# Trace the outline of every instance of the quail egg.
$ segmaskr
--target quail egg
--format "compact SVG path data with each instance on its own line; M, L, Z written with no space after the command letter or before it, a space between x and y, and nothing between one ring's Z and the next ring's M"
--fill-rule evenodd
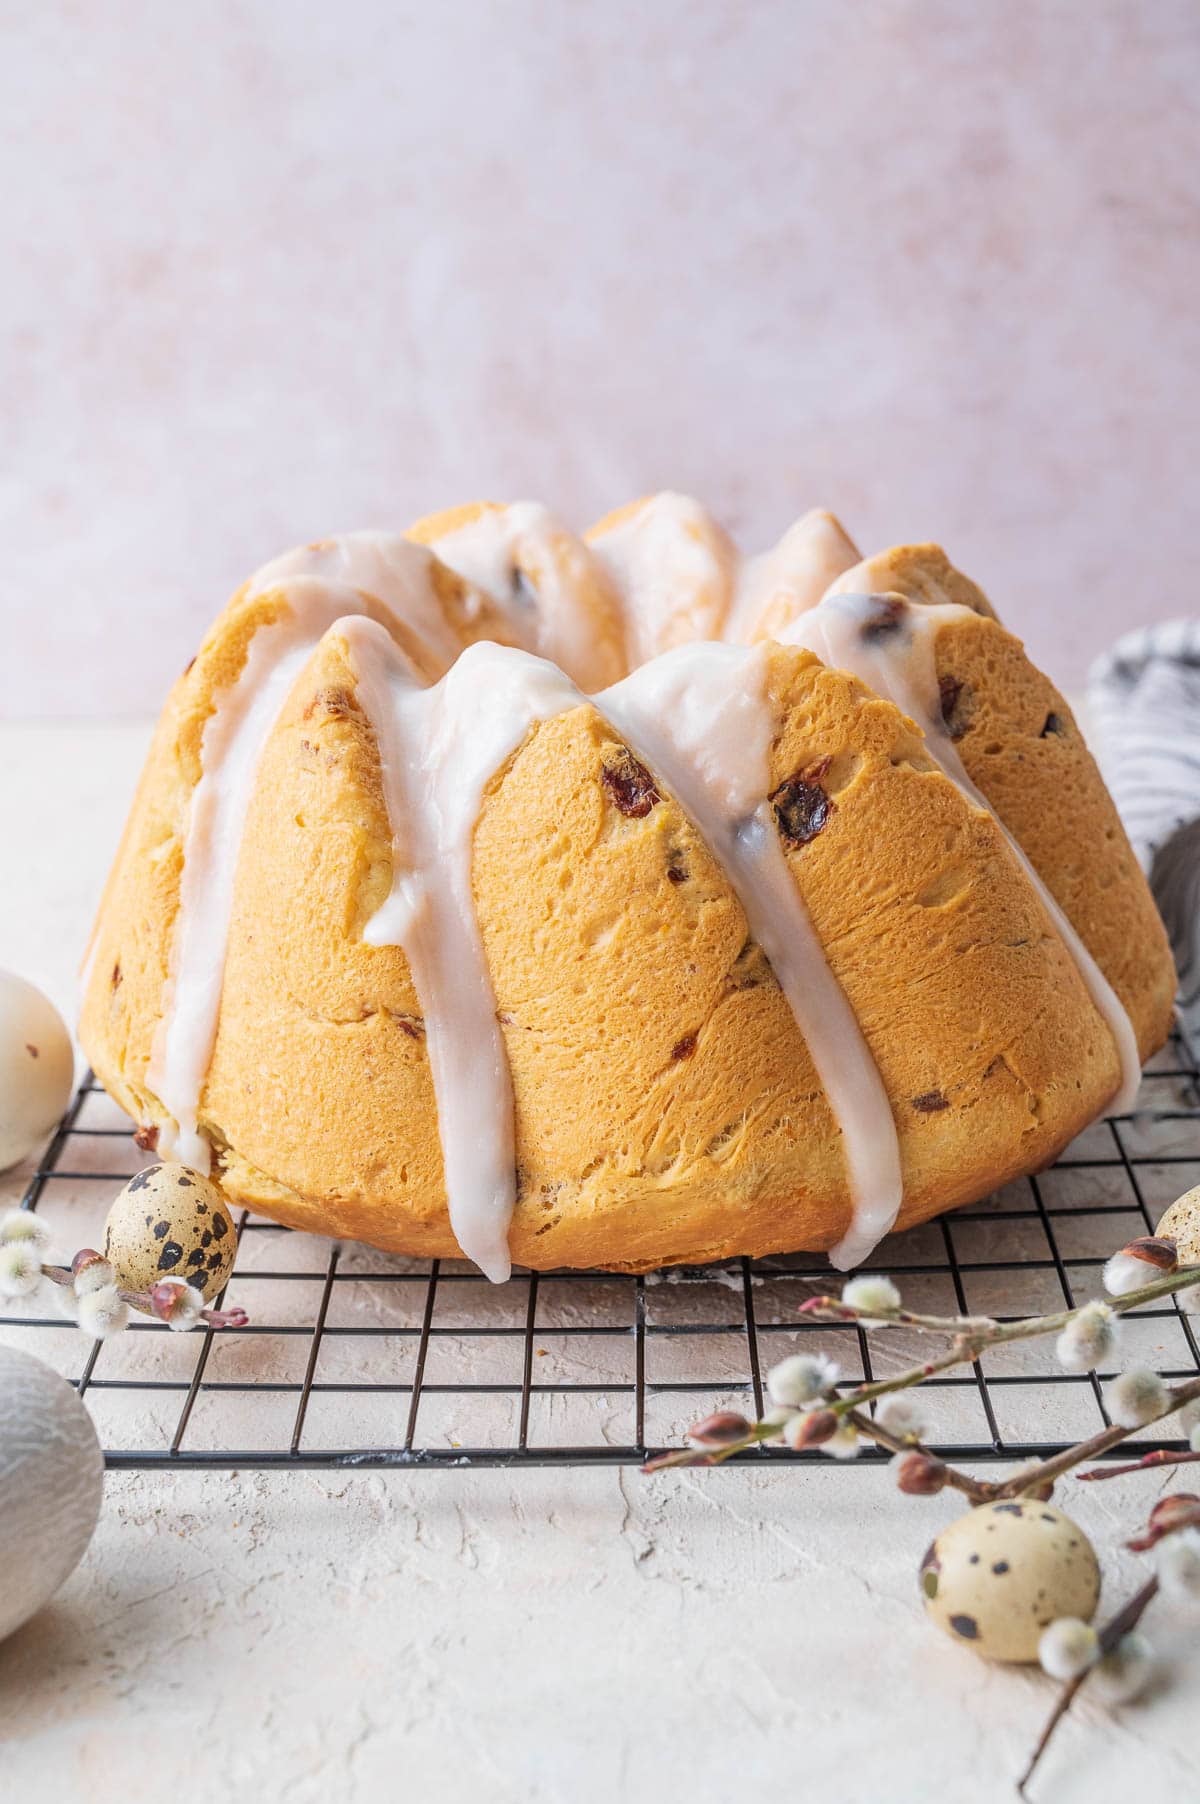
M113 1202L106 1221L103 1251L115 1270L120 1286L140 1292L167 1278L185 1279L211 1301L228 1282L238 1250L234 1223L222 1193L215 1184L197 1172L179 1164L165 1163L149 1166L133 1176Z
M1171 1204L1158 1222L1155 1232L1157 1236L1174 1240L1176 1247L1179 1266L1200 1266L1200 1186L1196 1186L1179 1197Z
M70 1037L56 1009L37 988L13 973L0 970L0 1170L16 1164L41 1144L57 1123L70 1101L74 1075L74 1054Z
M1100 1578L1096 1555L1084 1532L1069 1518L1049 1503L1020 1499L980 1505L952 1522L931 1545L921 1565L920 1580L928 1615L948 1634L988 1659L1013 1662L1036 1662L1040 1637L1047 1624L1062 1616L1091 1620L1099 1598Z

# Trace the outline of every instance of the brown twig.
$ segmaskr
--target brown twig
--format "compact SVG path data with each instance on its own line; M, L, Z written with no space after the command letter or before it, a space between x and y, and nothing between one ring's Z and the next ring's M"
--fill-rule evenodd
M969 1474L936 1460L936 1456L918 1438L901 1436L893 1433L869 1415L854 1408L845 1413L859 1433L894 1453L918 1453L940 1465L944 1486L958 1490L976 1505L989 1499L992 1487Z
M1175 1493L1159 1499L1151 1511L1146 1529L1126 1543L1128 1550L1138 1552L1149 1551L1163 1539L1182 1530L1200 1527L1200 1498L1193 1494Z
M838 1299L824 1294L807 1299L798 1312L824 1322L911 1327L918 1331L955 1336L987 1348L1060 1331L1093 1302L1104 1301L1115 1316L1121 1314L1200 1282L1200 1267L1178 1267L1125 1295L1090 1299L1088 1303L1038 1316L1028 1316L1004 1324L989 1317L943 1317L912 1312L900 1307L890 1310L862 1311Z
M1148 1552L1164 1538L1200 1524L1200 1496L1179 1493L1160 1498L1151 1511L1146 1529L1125 1544L1131 1551ZM1109 1655L1137 1624L1148 1605L1160 1590L1159 1578L1155 1575L1099 1633L1099 1658ZM1025 1797L1025 1789L1056 1727L1068 1710L1093 1667L1089 1667L1065 1685L1047 1722L1030 1760L1017 1785L1018 1795Z
M824 1322L870 1325L907 1326L921 1331L945 1334L972 1332L988 1334L1001 1326L992 1317L944 1317L909 1310L899 1305L890 1309L864 1311L829 1294L822 1294L805 1299L798 1312Z
M997 1498L1019 1497L1032 1484L1055 1479L1087 1460L1097 1457L1147 1426L1177 1412L1191 1402L1200 1399L1200 1377L1167 1392L1166 1406L1155 1415L1132 1427L1113 1426L1067 1449L1062 1453L1042 1461L997 1487L994 1494Z
M1124 1636L1134 1628L1160 1588L1158 1578L1153 1576L1099 1632L1100 1658L1112 1652ZM1026 1788L1059 1723L1069 1710L1077 1694L1094 1668L1086 1668L1083 1672L1067 1682L1062 1689L1026 1767L1017 1782L1017 1794L1026 1798Z
M1178 1465L1200 1461L1200 1451L1183 1451L1160 1449L1146 1455L1140 1460L1125 1464L1097 1467L1086 1472L1076 1473L1076 1479L1081 1482L1091 1482L1116 1478L1150 1468Z

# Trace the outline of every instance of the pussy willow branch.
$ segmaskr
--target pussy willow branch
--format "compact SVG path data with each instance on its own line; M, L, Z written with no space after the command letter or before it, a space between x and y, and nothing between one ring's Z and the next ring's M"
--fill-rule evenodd
M835 1297L822 1295L807 1299L799 1313L829 1322L908 1326L920 1331L978 1339L981 1349L992 1346L1060 1331L1091 1302L1103 1301L1118 1315L1184 1288L1200 1284L1200 1266L1180 1267L1123 1296L1104 1297L1048 1314L1020 1318L1005 1324L988 1317L944 1317L911 1312L901 1307L891 1310L861 1311Z
M756 1424L749 1435L725 1447L682 1449L649 1462L642 1471L649 1473L676 1467L719 1464L739 1450L778 1437L780 1432L779 1425ZM917 1436L896 1434L871 1417L854 1409L844 1412L861 1435L872 1440L892 1453L919 1453L936 1462L936 1457ZM971 1475L943 1465L946 1486L958 1490L974 1503L985 1502L990 1494L988 1486ZM813 1407L833 1407L839 1400L836 1392L832 1390L814 1401Z
M1185 1493L1171 1493L1159 1500L1152 1510L1146 1528L1127 1542L1126 1546L1131 1552L1146 1552L1157 1546L1160 1541L1184 1530L1200 1527L1200 1497Z
M954 1336L948 1352L889 1378L813 1400L813 1407L826 1407L842 1417L857 1412L876 1399L920 1384L926 1379L978 1359L987 1349L1062 1332L1090 1303L1004 1324L985 1317L937 1317L902 1309L865 1313L829 1295L808 1299L799 1312L822 1321L878 1326L909 1326L919 1331ZM1109 1429L1054 1459L1028 1467L1003 1485L984 1485L951 1467L946 1467L946 1483L981 1501L994 1497L1013 1497L1118 1444L1135 1430ZM685 1448L647 1464L646 1471L721 1463L740 1450L778 1437L779 1426L759 1422L744 1438L720 1448ZM1188 1267L1171 1272L1126 1295L1104 1300L1116 1316L1200 1283L1200 1268ZM1196 1388L1185 1386L1170 1395L1170 1405L1154 1421L1174 1412L1200 1394L1199 1380ZM884 1440L873 1420L863 1432L887 1447L896 1439ZM894 1444L892 1450L928 1451L913 1439Z
M1200 1377L1167 1392L1166 1406L1145 1421L1130 1427L1113 1426L1064 1451L1022 1471L1013 1478L995 1487L990 1493L993 1498L1002 1499L1021 1495L1031 1484L1055 1480L1084 1461L1098 1457L1110 1448L1118 1445L1141 1429L1170 1416L1189 1403L1200 1399Z
M971 1475L937 1460L936 1456L918 1437L896 1435L869 1416L853 1408L846 1414L860 1434L873 1440L893 1453L919 1453L941 1466L946 1486L957 1490L975 1504L987 1501L990 1495L989 1486Z
M245 1310L238 1306L228 1310L205 1307L200 1310L198 1318L213 1330L248 1326L249 1318ZM155 1316L153 1300L149 1292L135 1291L117 1287L120 1299L140 1313ZM70 1268L42 1263L41 1274L59 1287L69 1288L73 1285L74 1275Z
M1069 1710L1076 1696L1094 1668L1088 1668L1064 1684L1026 1767L1017 1782L1017 1794L1024 1799L1027 1787L1058 1725ZM1124 1636L1133 1630L1160 1588L1158 1578L1153 1576L1099 1632L1100 1656L1104 1656L1112 1652Z
M760 1422L753 1425L744 1437L721 1447L685 1447L659 1456L647 1462L641 1470L647 1475L666 1470L689 1467L719 1465L735 1453L779 1437L782 1429L777 1425Z
M702 1446L680 1449L647 1462L642 1470L647 1474L679 1467L718 1465L739 1451L780 1437L781 1425L761 1422L753 1425L745 1436L722 1446ZM851 1408L843 1412L861 1433L893 1453L918 1452L932 1459L936 1457L917 1437L897 1435L869 1416ZM947 1466L947 1484L962 1491L976 1501L983 1501L980 1483L967 1474L954 1472ZM827 1408L831 1410L842 1401L837 1391L831 1387L812 1400L811 1409Z
M1096 1458L1140 1430L1177 1412L1189 1403L1200 1400L1200 1377L1167 1391L1165 1407L1144 1422L1130 1427L1112 1426L1054 1456L1024 1467L1008 1480L997 1482L980 1481L954 1467L943 1464L944 1483L977 1503L1015 1498L1057 1479L1082 1462ZM859 1432L894 1452L915 1451L936 1458L919 1439L895 1435L855 1407L862 1392L853 1392L839 1396L833 1393L813 1405L849 1417ZM685 1466L719 1464L741 1449L779 1436L779 1425L758 1423L747 1437L719 1449L683 1449L648 1464L645 1470L654 1471ZM1134 1471L1138 1466L1124 1466L1111 1473ZM1110 1476L1107 1472L1083 1476Z
M1182 1494L1173 1494L1159 1500L1152 1510L1146 1529L1125 1544L1131 1551L1148 1552L1163 1539L1200 1524L1200 1498ZM1100 1658L1113 1652L1123 1637L1133 1629L1159 1590L1159 1579L1155 1576L1098 1632ZM1025 1797L1025 1788L1053 1734L1093 1667L1089 1667L1064 1685L1026 1768L1017 1784L1018 1795Z
M1081 1483L1113 1479L1149 1469L1200 1462L1200 1451L1179 1451L1159 1449L1145 1455L1142 1459L1124 1464L1097 1467L1090 1471L1078 1473L1076 1477Z

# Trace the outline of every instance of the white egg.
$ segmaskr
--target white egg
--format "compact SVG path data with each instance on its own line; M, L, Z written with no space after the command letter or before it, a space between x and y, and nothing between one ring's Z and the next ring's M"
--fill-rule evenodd
M48 1601L78 1564L90 1541L98 1517L103 1487L103 1459L91 1417L72 1388L61 1376L28 1354L0 1345L0 1640L15 1630Z
M74 1081L74 1054L70 1037L56 1009L36 987L13 973L0 970L0 1171L21 1161L47 1138L69 1103Z

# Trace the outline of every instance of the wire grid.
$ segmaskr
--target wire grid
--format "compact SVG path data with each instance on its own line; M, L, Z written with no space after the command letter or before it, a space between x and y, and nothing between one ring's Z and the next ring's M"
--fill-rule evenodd
M109 1467L316 1468L636 1464L681 1442L691 1421L722 1406L762 1414L765 1372L788 1352L822 1350L838 1360L846 1385L889 1375L925 1356L910 1332L818 1324L798 1315L804 1299L830 1287L825 1257L799 1254L635 1276L601 1272L516 1273L505 1286L492 1286L464 1262L402 1260L281 1228L243 1213L238 1223L239 1257L225 1300L248 1308L248 1328L177 1335L149 1318L92 1347L59 1316L0 1315L0 1340L32 1350L70 1378L93 1411ZM1137 1113L1094 1123L1049 1170L1011 1185L972 1207L886 1240L871 1263L898 1278L910 1307L938 1313L984 1313L1000 1318L1077 1303L1100 1292L1099 1268L1112 1250L1151 1228L1165 1205L1200 1179L1200 1091L1195 1057L1178 1032L1146 1073ZM1010 1460L1049 1455L1107 1424L1100 1375L1061 1371L1045 1341L989 1350L971 1369L927 1382L935 1450L954 1461ZM22 1199L52 1225L57 1257L96 1242L114 1189L148 1160L133 1144L127 1121L88 1075ZM1125 1317L1123 1352L1178 1381L1200 1371L1197 1325L1170 1299ZM804 1464L821 1453L760 1445L736 1459ZM1147 1433L1135 1441L1139 1451L1184 1444ZM889 1457L871 1448L863 1463Z

